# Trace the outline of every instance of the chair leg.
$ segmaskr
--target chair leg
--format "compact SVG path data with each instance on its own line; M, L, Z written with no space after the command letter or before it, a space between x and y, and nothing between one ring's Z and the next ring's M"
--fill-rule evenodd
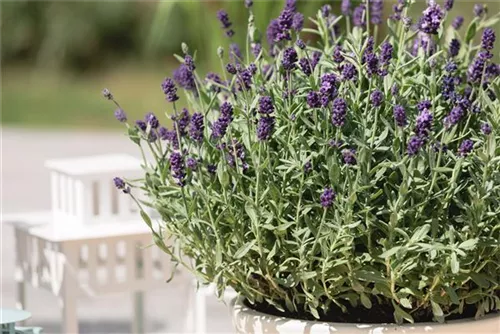
M135 333L140 334L144 333L144 292L142 291L135 291L133 294L134 314L133 321L133 325L132 332Z
M195 292L195 301L196 299L195 306L195 326L196 330L195 333L202 334L206 333L206 301L207 287L202 287Z
M16 302L16 308L23 310L26 309L26 302L25 285L24 281L20 280L17 280L16 285L17 285ZM24 321L20 324L24 325Z
M69 334L78 334L79 331L78 326L78 322L76 308L76 299L69 297L63 297L62 300L62 332Z

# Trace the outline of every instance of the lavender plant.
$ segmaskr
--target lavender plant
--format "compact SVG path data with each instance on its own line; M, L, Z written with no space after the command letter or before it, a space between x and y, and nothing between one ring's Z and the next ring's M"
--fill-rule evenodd
M431 0L419 18L408 17L413 0L398 0L387 23L388 36L378 35L384 0L358 2L342 0L342 14L336 15L329 6L320 8L317 15L305 23L294 0L287 0L281 14L266 28L267 46L254 23L251 1L244 1L250 13L246 44L240 47L231 39L236 33L225 10L217 13L230 47L217 50L222 67L204 77L196 69L196 59L184 44L179 68L160 85L174 111L171 128L162 127L153 113L135 123L128 123L125 113L108 89L103 94L117 105L116 118L125 124L130 138L144 155L144 180L114 180L118 188L135 199L153 235L154 243L205 283L214 282L220 295L230 285L254 307L301 317L345 321L439 321L473 315L479 316L500 309L499 269L500 257L500 66L492 61L495 32L490 28L500 20L499 14L490 17L483 6L475 6L476 16L461 35L462 17L452 18L453 1L448 0L442 5ZM146 205L155 209L163 218L157 227L143 209ZM177 86L183 89L190 108L179 110ZM146 192L147 200L138 201L136 194ZM474 45L475 35L482 34L480 45ZM305 35L318 37L313 41L305 41ZM148 150L154 159L148 160L144 151ZM353 316L362 309L363 319Z

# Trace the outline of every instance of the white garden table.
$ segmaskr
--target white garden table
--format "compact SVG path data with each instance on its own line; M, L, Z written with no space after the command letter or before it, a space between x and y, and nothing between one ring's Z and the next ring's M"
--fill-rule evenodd
M78 333L78 318L76 312L77 298L84 296L94 297L112 293L127 292L132 294L134 306L133 333L143 333L143 315L144 291L164 287L172 270L169 258L156 247L148 247L151 243L151 232L142 221L125 221L118 224L101 224L93 226L70 226L66 228L49 223L51 218L51 212L39 212L35 214L18 215L14 217L5 216L3 220L12 224L15 229L16 255L17 307L24 309L26 300L25 293L25 285L30 283L33 287L50 290L60 301L62 308L62 333Z
M51 172L51 187L50 192L52 207L51 212L36 212L7 217L5 215L2 220L14 224L16 245L16 279L18 287L17 307L25 308L25 285L29 283L35 287L47 289L62 301L62 333L78 333L78 324L76 310L77 299L82 295L97 296L111 293L128 292L132 293L134 302L134 313L133 330L137 333L143 332L143 292L148 289L164 286L173 269L169 266L170 258L156 247L147 247L152 245L151 230L139 217L137 207L130 197L121 193L114 188L112 178L116 176L133 179L142 177L141 162L134 157L120 154L108 154L96 156L52 160L46 161L46 166ZM141 197L141 193L135 193L135 197Z

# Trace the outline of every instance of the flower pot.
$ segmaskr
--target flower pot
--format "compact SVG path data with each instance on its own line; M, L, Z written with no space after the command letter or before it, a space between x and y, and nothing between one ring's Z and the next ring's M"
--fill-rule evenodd
M265 314L254 310L248 307L243 303L244 299L240 296L232 300L230 306L233 324L235 328L235 333L242 334L273 334L277 333L282 334L298 334L302 333L313 334L319 333L352 334L380 334L385 333L438 334L456 334L460 333L467 334L496 334L500 333L500 314L498 313L488 315L479 320L469 319L455 320L443 324L437 323L424 323L399 325L391 324L365 324L343 323L327 323L316 321L301 320Z

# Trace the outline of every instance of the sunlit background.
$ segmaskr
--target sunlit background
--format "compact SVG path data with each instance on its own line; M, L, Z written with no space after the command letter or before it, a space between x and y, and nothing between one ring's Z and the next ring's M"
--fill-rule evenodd
M210 69L217 72L221 71L216 52L218 45L227 48L229 41L221 30L215 13L222 7L228 11L236 32L235 41L243 45L248 13L240 0L233 1L100 2L56 1L15 1L2 3L2 120L5 125L40 127L74 127L91 129L114 126L112 114L112 106L100 97L100 90L105 87L110 88L126 111L133 117L141 117L146 111L154 111L159 113L167 107L160 89L160 83L165 76L170 74L177 62L171 54L180 53L181 42L187 42L191 51L197 51L197 64L203 75ZM254 11L258 28L264 33L270 19L277 16L283 5L283 1L255 1ZM460 32L464 33L473 15L473 1L457 0L450 16L463 15L466 19ZM314 14L321 4L330 3L338 14L339 1L299 1L299 8L306 16ZM487 1L490 15L500 11L500 1ZM424 0L420 0L412 16L418 17L418 10L424 7ZM388 2L385 7L386 17L390 14L392 2Z

